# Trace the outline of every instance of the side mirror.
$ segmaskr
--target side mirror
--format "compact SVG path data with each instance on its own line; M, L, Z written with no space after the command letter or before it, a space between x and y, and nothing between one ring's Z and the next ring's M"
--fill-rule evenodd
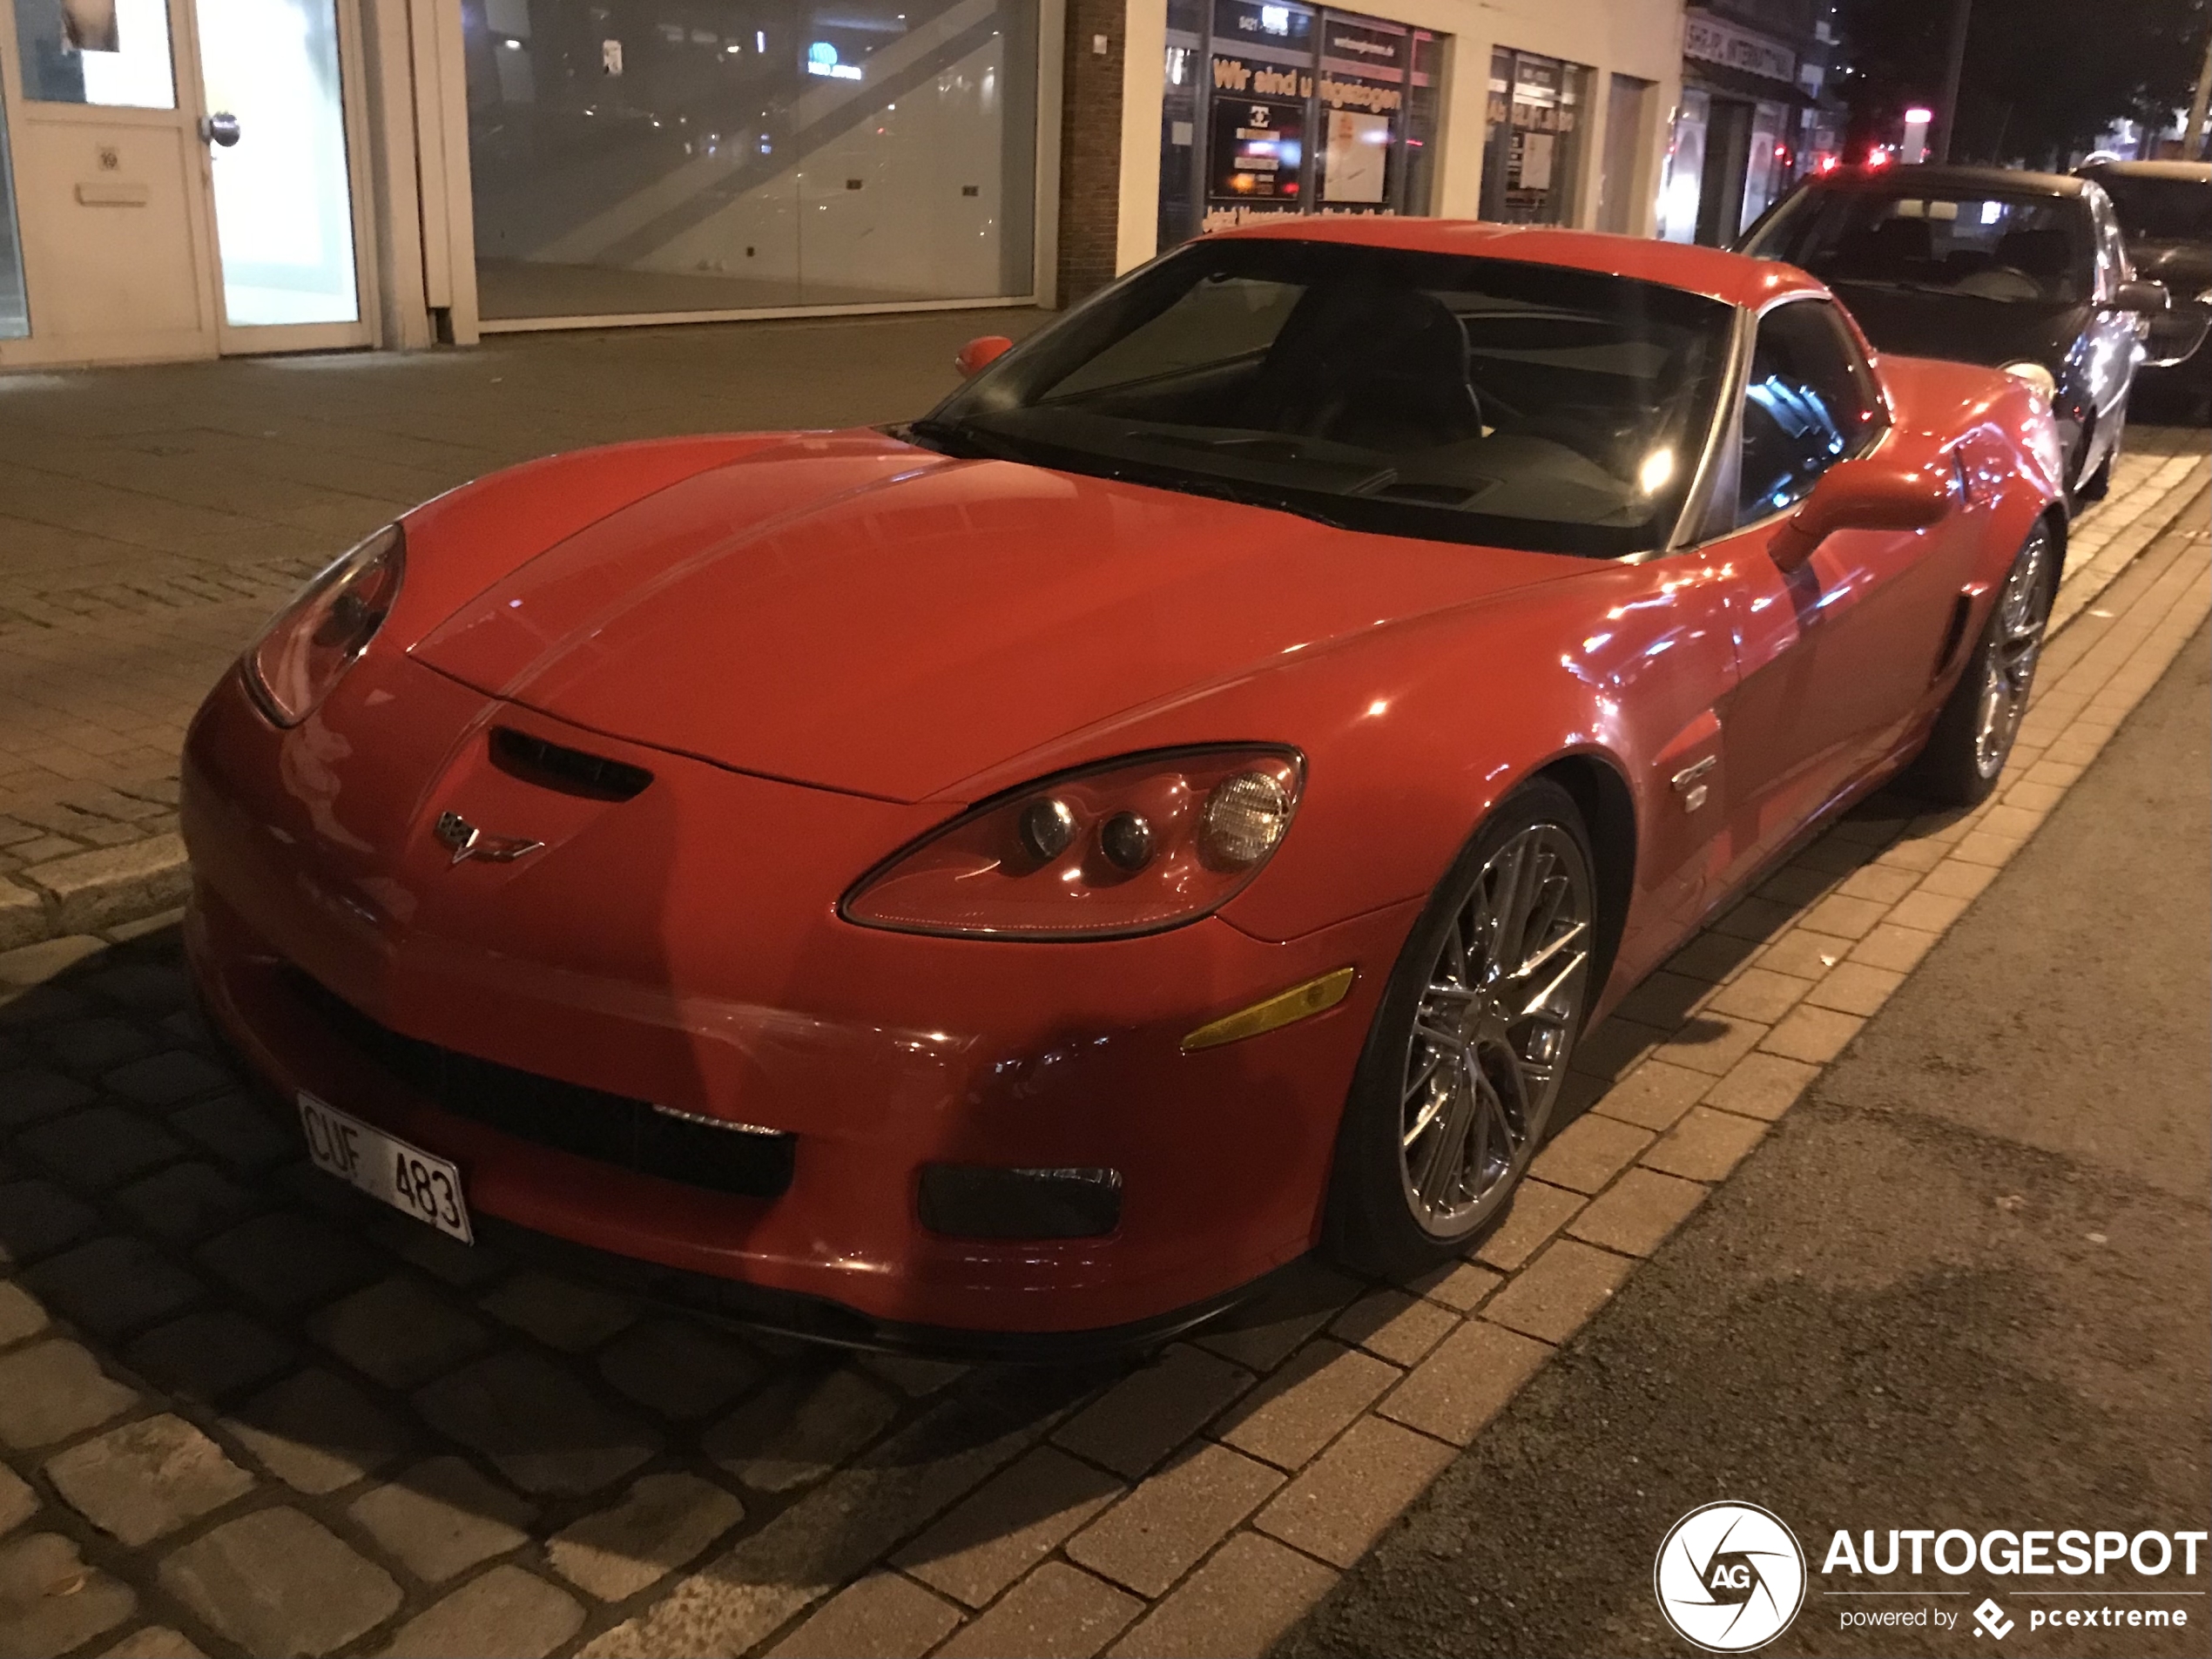
M971 340L955 354L954 366L963 378L972 378L1011 347L1014 343L1008 337L988 335Z
M2188 359L2202 346L2212 316L2202 307L2186 305L2152 317L2144 343L2146 367L2169 368Z
M2129 280L2119 284L2114 291L2112 304L2119 310L2155 317L2168 311L2171 302L2168 290L2161 282L2148 280Z
M1955 475L1948 468L1912 469L1887 461L1865 458L1844 461L1829 469L1784 527L1770 549L1773 558L1786 570L1802 563L1833 532L1850 529L1911 530L1927 528L1942 520L1952 506Z

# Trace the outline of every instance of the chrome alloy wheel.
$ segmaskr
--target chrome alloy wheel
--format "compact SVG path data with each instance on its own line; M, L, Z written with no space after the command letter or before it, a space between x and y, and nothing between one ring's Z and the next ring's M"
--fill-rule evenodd
M1514 834L1483 866L1447 929L1422 991L1406 1044L1400 1096L1399 1163L1406 1200L1424 1231L1440 1238L1460 1238L1489 1218L1532 1154L1549 1113L1585 1006L1595 928L1591 876L1581 848L1563 828L1540 822Z
M2053 599L2046 577L2050 549L2048 530L2039 529L2023 549L2000 591L1979 669L1982 680L1975 724L1974 756L1977 770L1983 779L1994 779L2005 764L2027 707Z

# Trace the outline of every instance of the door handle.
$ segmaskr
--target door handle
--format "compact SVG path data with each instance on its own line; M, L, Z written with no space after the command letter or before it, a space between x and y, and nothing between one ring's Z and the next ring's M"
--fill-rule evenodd
M239 121L235 115L226 111L218 111L200 118L198 125L199 135L203 142L226 148L236 145L241 135Z

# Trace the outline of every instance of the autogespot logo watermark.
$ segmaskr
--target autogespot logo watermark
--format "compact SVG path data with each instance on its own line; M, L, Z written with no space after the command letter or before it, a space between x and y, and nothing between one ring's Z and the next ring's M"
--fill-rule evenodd
M1757 1506L1723 1501L1695 1509L1677 1521L1662 1541L1654 1567L1655 1594L1667 1621L1683 1639L1711 1651L1739 1654L1766 1645L1787 1629L1804 1602L1807 1584L1806 1560L1794 1535L1778 1517Z

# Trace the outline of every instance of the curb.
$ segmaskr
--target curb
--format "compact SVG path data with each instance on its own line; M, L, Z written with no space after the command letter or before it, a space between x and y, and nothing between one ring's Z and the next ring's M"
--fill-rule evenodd
M89 933L181 905L189 893L189 870L181 837L172 833L125 846L69 855L0 879L0 952L70 934ZM2178 482L2158 505L2175 504L2151 529L2135 525L2125 561L2086 560L2067 575L2050 631L2053 637L2064 630L2141 551L2169 533L2206 498L2206 486Z
M9 950L62 936L95 932L182 904L189 888L188 860L181 836L170 833L118 846L67 855L0 880L0 950Z

